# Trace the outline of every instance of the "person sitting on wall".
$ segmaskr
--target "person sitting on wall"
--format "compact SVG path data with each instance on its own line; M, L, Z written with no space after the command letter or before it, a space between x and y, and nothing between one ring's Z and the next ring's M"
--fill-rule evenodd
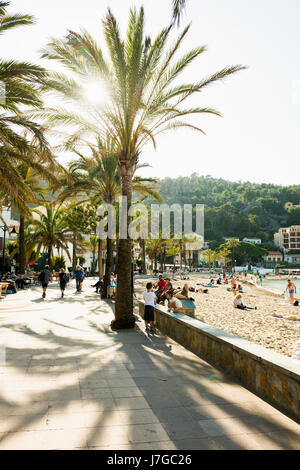
M100 281L99 279L95 285L91 285L91 287L96 288L96 291L94 292L99 293L98 291L100 291L100 295L104 284L102 278Z
M165 280L166 282L166 286L165 290L169 290L173 289L173 286L169 277L168 276Z
M173 311L173 313L185 313L182 303L180 300L173 296L173 291L171 290L166 292L166 297L168 301L168 311Z
M11 278L11 272L10 274L9 272L4 275L4 279L3 280L9 284L7 288L7 291L11 291L13 293L17 293L17 288L15 280Z
M191 297L189 295L190 290L188 285L189 284L185 283L183 289L180 291L173 291L173 295L178 299L184 299L188 300L189 299L194 301L195 300Z
M163 279L162 275L159 275L159 277L158 281L156 285L156 289L155 294L159 303L160 300L160 296L165 290L166 292L166 281Z

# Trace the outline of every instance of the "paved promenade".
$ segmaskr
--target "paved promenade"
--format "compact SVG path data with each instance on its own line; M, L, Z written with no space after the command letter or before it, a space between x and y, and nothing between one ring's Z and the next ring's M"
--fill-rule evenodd
M5 344L6 360L0 363L0 449L169 449L216 449L300 449L300 426L214 368L167 337L159 335L150 338L144 333L143 322L138 322L135 330L112 332L109 326L113 316L110 303L103 302L90 286L91 282L87 279L82 293L76 294L73 280L67 290L65 299L61 299L57 284L51 284L45 300L41 299L41 288L35 288L9 296L0 302L0 343Z

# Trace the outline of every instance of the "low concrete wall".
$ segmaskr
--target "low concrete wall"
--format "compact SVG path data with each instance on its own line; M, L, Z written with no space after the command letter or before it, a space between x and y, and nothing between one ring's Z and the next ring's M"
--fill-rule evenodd
M179 313L168 313L164 307L155 306L155 323L160 332L169 336L182 345L210 363L238 379L241 384L300 423L300 361L286 357L256 344L232 335L198 320ZM144 302L139 300L139 313L143 318L144 312Z

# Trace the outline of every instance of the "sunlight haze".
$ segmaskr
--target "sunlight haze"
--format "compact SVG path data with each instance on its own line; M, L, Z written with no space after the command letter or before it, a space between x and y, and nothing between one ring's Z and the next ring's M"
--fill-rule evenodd
M173 131L157 138L157 151L150 145L145 149L141 161L150 163L152 168L141 171L142 176L175 177L195 173L232 180L262 182L286 185L299 183L300 99L300 66L299 55L300 33L300 2L296 0L225 0L189 0L180 29L192 18L192 26L186 38L181 53L197 46L207 44L208 50L182 75L185 81L195 81L228 65L243 64L248 68L221 83L217 83L191 99L190 106L206 105L217 108L223 114L223 118L206 115L196 117L193 121L206 132L206 136L189 130ZM52 69L58 65L40 59L40 52L50 37L62 37L68 29L87 29L103 46L102 27L101 22L109 5L124 32L130 7L144 5L147 33L153 37L163 27L169 23L171 16L171 0L146 0L142 1L112 0L108 1L90 0L84 1L54 0L50 3L37 0L13 0L9 11L35 15L37 22L35 26L18 28L1 39L3 57L34 61ZM60 161L68 161L70 155L60 155Z

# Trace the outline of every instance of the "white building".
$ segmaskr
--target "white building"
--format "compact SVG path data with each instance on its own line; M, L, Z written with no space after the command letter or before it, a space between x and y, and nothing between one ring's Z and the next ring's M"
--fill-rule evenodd
M300 250L300 225L295 225L279 229L278 233L274 233L274 243L279 247L286 253L291 250Z
M256 244L260 244L262 243L261 239L257 238L249 238L245 237L244 239L243 237L243 241L249 243Z
M300 252L299 254L295 254L296 253L292 254L286 254L285 258L285 262L286 261L291 264L300 264Z
M287 210L291 208L298 208L300 207L300 203L297 205L291 202L287 202L284 204L284 208Z

